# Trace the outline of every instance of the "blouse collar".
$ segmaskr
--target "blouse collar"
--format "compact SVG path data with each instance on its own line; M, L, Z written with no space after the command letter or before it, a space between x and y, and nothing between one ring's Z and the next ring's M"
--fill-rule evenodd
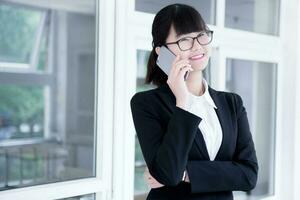
M189 92L190 99L192 102L196 101L201 102L206 101L208 104L217 109L217 108L209 93L208 89L208 85L207 81L203 78L202 77L203 81L204 89L205 89L204 94L200 95L202 96L197 96Z

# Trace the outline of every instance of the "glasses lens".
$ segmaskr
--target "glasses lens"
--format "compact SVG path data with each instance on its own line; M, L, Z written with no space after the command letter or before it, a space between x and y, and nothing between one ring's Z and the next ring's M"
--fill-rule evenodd
M178 43L178 44L181 50L187 50L191 48L193 44L193 39L191 38L185 38L181 39Z
M212 38L212 35L210 31L205 31L207 32L200 33L198 37L197 38L198 42L202 45L205 45L211 42Z

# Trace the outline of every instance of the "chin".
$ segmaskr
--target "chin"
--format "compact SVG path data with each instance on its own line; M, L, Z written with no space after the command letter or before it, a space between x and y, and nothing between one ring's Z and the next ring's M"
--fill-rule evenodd
M202 71L207 67L208 63L209 62L204 62L206 63L201 63L194 65L192 65L192 68L196 71Z

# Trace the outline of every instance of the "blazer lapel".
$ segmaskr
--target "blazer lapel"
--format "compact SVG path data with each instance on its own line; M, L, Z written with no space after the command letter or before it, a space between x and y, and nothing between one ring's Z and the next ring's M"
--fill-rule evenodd
M228 114L230 112L227 105L225 97L209 86L209 91L211 96L213 100L216 105L217 109L215 109L216 113L220 123L222 129L222 133L223 135L221 145L215 158L215 160L220 160L225 157L226 147L230 142L230 130L232 129L230 125L231 123L230 118Z

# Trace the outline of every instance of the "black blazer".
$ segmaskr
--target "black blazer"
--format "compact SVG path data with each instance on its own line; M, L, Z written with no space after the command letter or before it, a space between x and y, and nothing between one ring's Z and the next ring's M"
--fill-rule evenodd
M217 107L216 112L222 128L223 138L221 146L214 161L210 161L205 142L201 132L198 126L202 119L194 114L176 106L176 99L167 82L157 88L150 90L136 93L131 99L130 103L134 124L143 155L150 173L156 180L165 185L164 187L151 189L146 200L163 199L173 199L222 200L233 200L232 190L248 191L254 188L257 182L258 166L255 148L250 130L246 111L241 98L238 94L226 92L216 91L209 86L208 90ZM190 183L180 181L186 168L190 179Z

